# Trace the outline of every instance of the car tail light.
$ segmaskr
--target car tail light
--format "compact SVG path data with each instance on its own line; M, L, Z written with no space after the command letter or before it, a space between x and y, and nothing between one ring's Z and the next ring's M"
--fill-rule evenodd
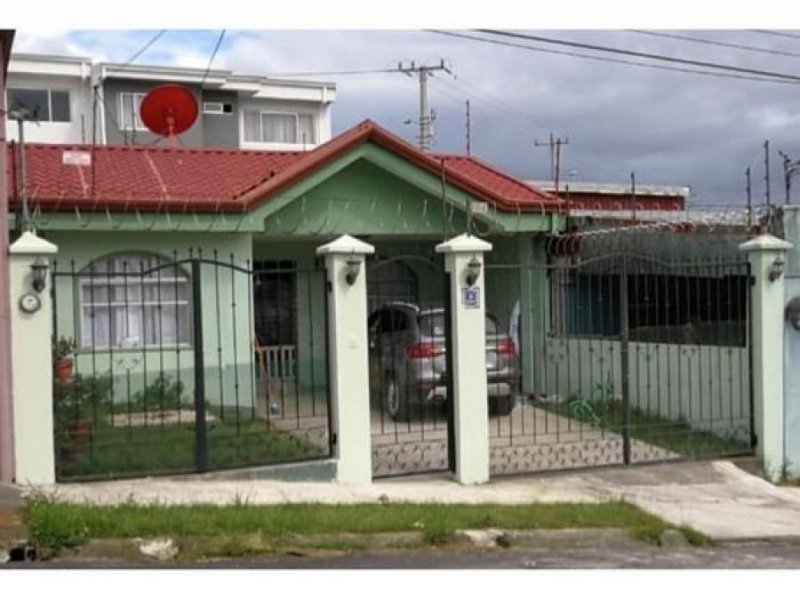
M432 343L417 343L406 348L406 353L407 357L412 359L433 358L442 353L444 353L444 349L442 346Z
M516 350L514 344L510 338L506 338L497 343L495 350L498 354L503 355L512 355L516 353Z

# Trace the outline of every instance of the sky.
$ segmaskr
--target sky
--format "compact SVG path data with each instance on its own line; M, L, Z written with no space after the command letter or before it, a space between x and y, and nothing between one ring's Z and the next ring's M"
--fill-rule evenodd
M430 102L436 113L434 151L466 152L466 101L470 100L472 153L524 179L549 179L551 170L549 148L535 145L547 141L551 133L569 141L562 149L561 180L628 184L633 171L639 184L690 185L692 204L741 205L745 200L745 170L751 166L754 202L763 202L765 194L764 140L770 140L770 180L773 203L784 200L783 172L779 149L793 159L800 159L800 81L780 83L670 71L652 65L699 69L695 67L477 33L457 22L453 27L437 13L412 28L386 28L383 21L331 28L315 21L312 28L277 28L265 15L251 20L248 26L269 25L270 29L227 28L212 66L240 73L292 77L292 73L311 72L323 74L303 78L336 82L338 98L333 106L334 135L368 117L415 144L418 136L419 85L416 79L396 72L343 75L337 71L393 69L400 61L437 64L443 59L453 74L437 72L428 85ZM539 28L508 26L499 28L557 39L800 76L800 32L782 28L779 35L747 28L748 22L722 30L690 23L669 27L646 27L653 32L695 37L703 43L649 35L628 29L637 25L622 18L619 26L596 29L579 20L580 27ZM113 20L98 27L60 27L60 22L38 26L36 22L18 27L14 51L83 55L99 60L126 62L162 29L167 31L136 59L136 63L206 67L222 30L162 26L124 29ZM527 45L534 50L464 39L436 33L434 29ZM613 63L609 59L636 61L650 66ZM551 53L555 51L584 54L595 59ZM488 27L494 23L490 13L483 12ZM469 26L483 22L480 16L469 19ZM735 48L717 44L737 44L751 49ZM800 176L795 189L800 202Z

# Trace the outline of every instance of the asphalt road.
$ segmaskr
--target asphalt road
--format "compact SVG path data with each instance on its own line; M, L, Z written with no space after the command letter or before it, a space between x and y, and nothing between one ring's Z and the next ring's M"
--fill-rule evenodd
M753 542L748 543L727 544L706 548L685 548L669 549L641 544L639 548L601 546L592 548L548 549L515 548L483 550L367 551L363 552L272 556L253 558L216 560L186 564L147 562L128 563L108 560L76 561L61 560L45 562L8 563L0 568L69 569L137 568L242 569L290 570L299 569L412 569L416 570L453 569L712 569L800 569L800 543Z

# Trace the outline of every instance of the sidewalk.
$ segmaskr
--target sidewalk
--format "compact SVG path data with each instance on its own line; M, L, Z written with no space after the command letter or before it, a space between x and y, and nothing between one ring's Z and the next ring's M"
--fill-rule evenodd
M800 489L777 487L738 468L729 461L689 462L620 468L599 469L583 472L499 478L485 485L469 487L452 482L446 475L410 477L379 481L371 485L341 485L333 483L287 482L268 480L216 480L205 477L193 477L53 485L37 489L65 501L99 504L135 503L232 505L237 504L408 502L525 504L531 503L628 501L676 525L688 525L717 541L736 541L758 539L800 539Z

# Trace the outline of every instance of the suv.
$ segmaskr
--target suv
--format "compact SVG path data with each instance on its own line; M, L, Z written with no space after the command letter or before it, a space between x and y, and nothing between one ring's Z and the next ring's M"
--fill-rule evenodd
M372 313L368 320L370 380L373 397L380 397L383 408L393 420L407 420L415 408L420 411L424 405L447 401L446 363L445 312L443 308L422 309L412 304L396 302L385 305ZM504 415L510 414L516 404L513 390L516 371L516 354L515 347L509 336L501 332L496 319L492 315L486 314L487 387L489 407L493 413Z

